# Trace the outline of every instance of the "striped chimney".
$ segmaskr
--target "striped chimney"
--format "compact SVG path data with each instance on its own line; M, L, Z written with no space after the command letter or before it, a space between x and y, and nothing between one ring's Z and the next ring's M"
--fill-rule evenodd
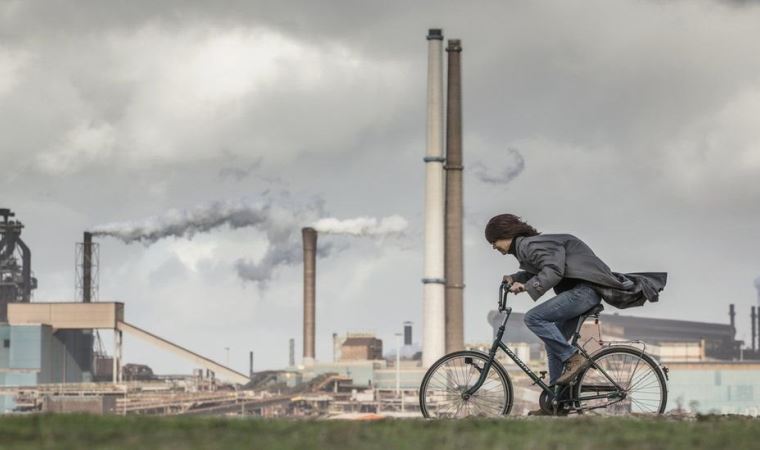
M303 328L303 361L304 365L310 365L314 363L315 355L315 293L316 259L317 233L314 228L307 227L302 229L303 244L304 268L304 305Z
M443 166L444 162L443 151L443 100L442 29L430 29L427 36L428 44L427 115L427 138L426 153L424 158L426 183L425 192L425 235L423 303L422 338L423 364L428 367L444 354L445 348L445 291L444 268L444 175Z
M448 59L447 119L446 144L446 153L445 258L445 277L446 281L445 300L446 353L464 349L463 316L463 194L462 179L463 175L462 154L462 119L461 48L460 40L449 40L447 49Z

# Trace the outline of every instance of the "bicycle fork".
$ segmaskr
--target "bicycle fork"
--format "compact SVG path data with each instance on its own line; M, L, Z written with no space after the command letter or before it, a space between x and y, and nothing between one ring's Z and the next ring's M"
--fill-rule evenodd
M475 384L464 392L462 394L462 398L467 401L485 382L494 360L498 349L500 346L507 322L511 313L511 307L505 309L506 314L497 332L497 334L488 355L489 357L483 368L480 368L474 364L471 358L465 358L465 364L470 364L474 366L479 373L479 377Z

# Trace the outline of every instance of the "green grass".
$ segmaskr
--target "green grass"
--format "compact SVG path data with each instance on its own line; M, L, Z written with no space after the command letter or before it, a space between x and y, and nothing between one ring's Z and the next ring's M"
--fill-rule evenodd
M703 417L689 421L659 419L553 418L445 421L405 420L386 420L370 422L199 418L90 416L76 415L33 415L29 416L0 416L0 449L270 449L274 450L345 449L391 450L402 449L546 449L622 450L627 449L747 449L760 448L760 420L736 417Z

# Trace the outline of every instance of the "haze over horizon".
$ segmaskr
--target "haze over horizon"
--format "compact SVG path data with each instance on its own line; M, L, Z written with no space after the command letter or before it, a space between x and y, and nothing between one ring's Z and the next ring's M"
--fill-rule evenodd
M502 212L516 213L543 232L568 232L583 238L616 272L667 271L670 279L659 303L615 313L728 324L728 303L736 303L738 339L749 339L749 307L759 303L753 282L760 274L760 58L760 3L751 1L576 1L390 2L226 1L51 2L19 0L0 3L0 207L11 208L26 226L22 236L32 250L38 301L74 298L74 245L86 230L101 224L136 221L215 202L261 201L266 198L320 212L311 218L403 217L409 223L405 236L394 240L320 235L319 241L336 249L317 264L317 360L331 360L331 333L373 329L390 352L405 320L413 321L415 342L421 336L426 67L428 27L442 27L446 39L462 39L465 187L465 341L486 342L492 335L485 316L494 306L500 276L516 271L516 262L493 251L482 236L488 218ZM255 350L257 370L286 366L289 338L296 338L296 361L301 355L302 268L298 263L276 267L265 290L240 278L235 264L241 260L262 261L270 239L262 229L223 226L187 237L170 237L145 246L100 237L100 299L124 301L128 321L222 363L230 346L231 367L247 372L248 350ZM192 366L134 340L125 339L125 362L146 363L159 373L189 372ZM525 294L514 298L516 311L526 311L533 303Z

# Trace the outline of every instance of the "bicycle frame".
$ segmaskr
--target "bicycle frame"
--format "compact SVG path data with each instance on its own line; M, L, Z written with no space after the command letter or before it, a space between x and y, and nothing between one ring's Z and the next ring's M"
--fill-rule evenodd
M499 296L499 312L506 313L498 330L488 355L489 357L484 367L479 369L480 375L475 384L462 394L465 400L478 391L485 381L495 358L497 350L500 349L526 374L530 377L533 382L549 395L553 395L557 398L561 387L556 385L554 390L548 385L519 358L502 340L503 335L506 329L506 324L512 312L512 308L506 306L507 296L510 285L504 282L500 285ZM606 371L597 365L583 348L577 345L577 341L580 336L579 332L583 321L579 320L571 342L590 362L590 366L599 370L616 388L610 390L611 394L586 396L568 399L567 402L573 402L596 399L609 399L616 394L621 397L612 404L625 398L625 390L609 376Z

